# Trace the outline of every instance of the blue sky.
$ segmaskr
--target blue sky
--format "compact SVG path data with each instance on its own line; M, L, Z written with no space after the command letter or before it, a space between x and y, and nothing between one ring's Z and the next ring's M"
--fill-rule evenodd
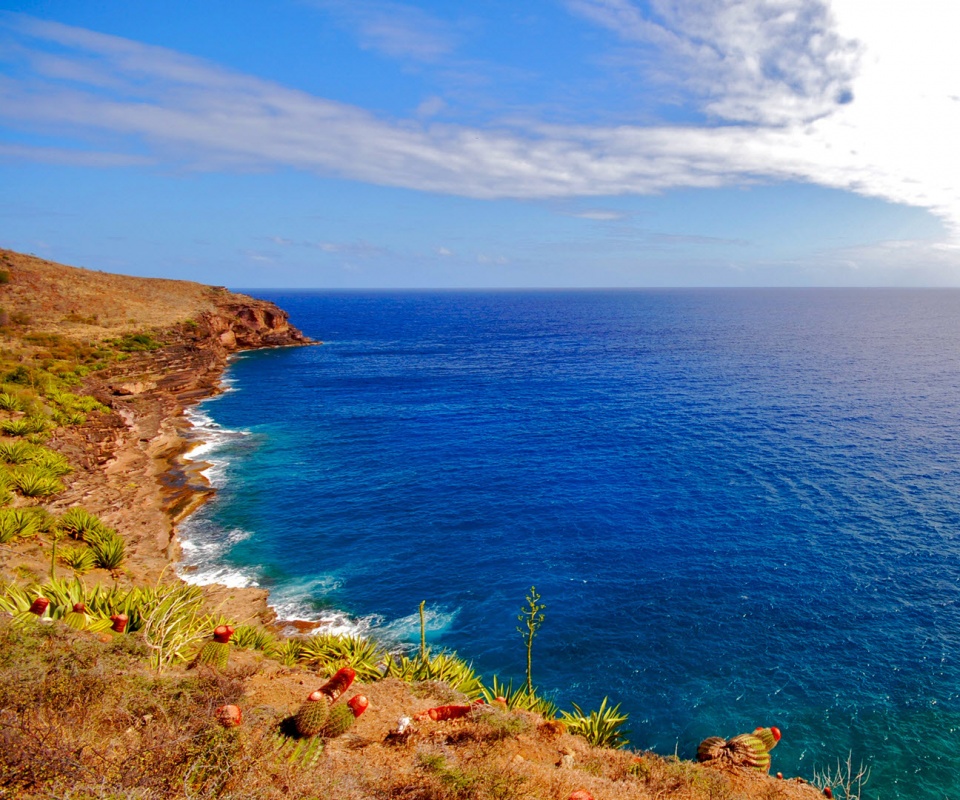
M0 3L0 245L66 263L117 272L188 279L237 287L381 288L464 287L960 285L960 60L953 40L960 14L952 0L917 0L909 4L877 0L486 0L477 3L332 0L130 3L67 1Z

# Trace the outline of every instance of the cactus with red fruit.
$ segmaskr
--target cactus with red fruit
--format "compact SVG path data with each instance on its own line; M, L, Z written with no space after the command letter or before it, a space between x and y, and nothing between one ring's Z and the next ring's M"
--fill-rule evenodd
M306 737L314 736L322 732L330 714L331 706L329 696L320 690L316 690L310 694L297 712L294 718L295 727L300 735Z
M128 615L124 613L118 613L110 616L109 618L112 624L110 630L115 633L119 634L123 634L129 621Z
M344 704L333 705L329 709L329 715L320 734L325 738L336 738L351 728L355 720L367 709L369 704L367 698L363 695L356 695Z
M198 652L194 663L211 666L220 671L226 670L230 647L230 638L234 632L234 627L227 625L221 625L215 629L212 641L208 641Z

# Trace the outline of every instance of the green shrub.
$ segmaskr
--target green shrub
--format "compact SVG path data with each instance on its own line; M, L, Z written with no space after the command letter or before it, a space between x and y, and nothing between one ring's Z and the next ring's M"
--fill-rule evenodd
M120 338L112 342L121 352L145 352L157 350L163 345L156 341L150 333L136 333L134 334L127 334Z

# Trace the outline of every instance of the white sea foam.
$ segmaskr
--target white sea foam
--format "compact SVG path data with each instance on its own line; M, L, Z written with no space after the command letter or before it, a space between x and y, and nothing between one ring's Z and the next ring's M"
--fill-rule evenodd
M177 527L182 556L177 566L178 575L186 582L199 585L219 584L234 588L260 587L264 579L261 571L254 567L240 568L224 564L223 559L236 543L253 536L254 532L237 528L227 531L210 520L202 513L189 517ZM270 588L269 604L280 620L293 621L297 620L318 623L318 632L366 637L376 628L379 636L400 641L399 633L411 623L403 619L386 626L382 617L375 615L357 618L339 610L327 608L318 609L317 599L327 596L340 586L339 580L329 575L290 582L276 588ZM190 438L195 443L185 456L185 460L207 464L200 472L214 488L223 488L229 477L231 446L251 435L250 431L229 429L219 425L203 407L217 398L212 398L201 405L187 409L185 415L192 427ZM445 627L456 613L452 613L445 622L443 614L436 612L428 626L433 630ZM234 378L226 377L221 380L224 393L240 390Z
M398 641L406 641L419 640L420 621L419 612L397 619L384 625L378 632L383 638ZM443 610L435 606L424 606L424 619L428 640L443 633L450 627L460 612L460 608L449 610Z

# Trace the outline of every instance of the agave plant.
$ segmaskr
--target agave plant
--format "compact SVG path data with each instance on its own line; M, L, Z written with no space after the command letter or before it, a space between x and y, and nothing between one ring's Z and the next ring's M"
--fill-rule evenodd
M347 666L355 670L358 678L362 681L378 680L381 676L380 666L384 659L385 654L381 647L374 641L354 636L339 636L331 634L318 634L301 641L300 663L309 664L326 675L331 675L341 668Z
M0 409L13 412L22 412L26 410L25 402L18 395L6 392L0 393Z
M61 454L46 448L37 448L31 460L33 464L51 474L58 477L68 474L74 470L68 460Z
M553 719L557 717L559 710L555 703L543 697L537 695L536 691L529 692L524 684L514 690L513 682L502 683L495 674L489 687L481 686L481 695L489 702L502 702L511 710L517 709L538 714L545 719Z
M268 652L270 656L278 661L285 666L295 666L299 663L302 650L302 640L298 639L286 639L274 645Z
M235 628L233 636L231 640L234 646L240 649L250 649L265 652L270 651L274 646L276 641L274 636L268 631L262 627L249 625L240 625Z
M83 541L87 541L93 538L104 529L104 525L96 515L92 514L81 507L77 506L69 509L60 517L59 524L60 528L71 537Z
M158 587L152 600L147 602L142 610L143 618L143 634L145 642L151 651L151 662L158 672L175 660L182 661L193 655L197 644L208 636L210 631L223 623L222 619L214 619L211 615L201 613L203 595L201 587L190 585Z
M124 540L114 529L103 527L94 534L89 536L88 541L95 560L96 566L110 570L119 569L126 556Z
M476 700L483 692L483 687L471 664L458 657L455 653L442 651L434 655L430 652L429 648L425 648L422 656L411 657L404 654L388 654L385 659L384 677L394 677L408 682L439 681L445 682L452 688Z
M65 548L59 552L59 557L62 562L73 570L75 574L82 575L88 572L97 566L96 557L93 551L89 547L76 546Z
M0 544L6 544L17 538L22 538L34 535L40 530L40 517L24 509L0 509Z
M30 422L24 418L18 419L11 419L0 421L0 431L11 436L23 436L35 432Z
M575 713L562 712L561 717L569 732L581 736L594 746L619 748L625 746L628 742L625 735L628 731L624 730L623 727L629 716L619 713L620 703L611 708L607 706L608 699L606 696L598 709L585 714L579 706L572 703Z
M11 472L11 482L20 494L26 497L39 498L51 496L64 491L64 486L56 476L39 467L27 466L21 466Z
M33 459L35 452L35 446L21 440L0 442L0 461L10 464L23 464L28 463Z

